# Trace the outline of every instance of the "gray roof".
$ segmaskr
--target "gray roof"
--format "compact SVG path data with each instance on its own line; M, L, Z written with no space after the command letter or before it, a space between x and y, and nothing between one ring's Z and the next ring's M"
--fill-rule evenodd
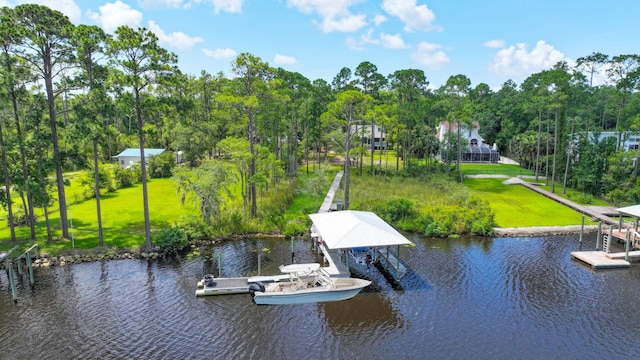
M621 208L615 209L622 214L636 217L640 217L640 205L632 205L634 206L629 206Z
M128 148L123 151L115 156L113 157L119 157L123 156L130 157L139 157L140 155L140 149L138 148ZM145 155L145 157L156 155L158 155L164 152L165 151L164 149L146 148L144 149Z
M407 245L413 243L410 241L373 212L346 210L312 214L309 215L314 224L315 230L321 237L323 241L329 249L340 249L362 247L373 247L397 245Z

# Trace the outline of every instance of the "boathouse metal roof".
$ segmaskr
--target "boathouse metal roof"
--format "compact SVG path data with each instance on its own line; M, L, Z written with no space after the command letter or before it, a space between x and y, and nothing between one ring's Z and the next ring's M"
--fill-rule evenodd
M328 249L341 249L363 247L375 247L412 244L412 242L405 237L382 219L372 212L348 210L311 214L309 215L315 227L314 231L321 236L322 240L326 245Z
M634 206L629 206L621 208L615 209L622 214L636 217L640 217L640 205L632 205Z

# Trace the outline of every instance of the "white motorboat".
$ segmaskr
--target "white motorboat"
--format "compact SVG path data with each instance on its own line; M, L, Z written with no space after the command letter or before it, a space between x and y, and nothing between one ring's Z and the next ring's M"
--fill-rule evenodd
M264 305L294 304L338 301L350 299L371 283L369 280L354 278L331 278L329 274L316 263L305 264L281 265L280 271L289 275L291 281L283 282L275 282L267 284L254 283L249 286L249 290L256 304Z

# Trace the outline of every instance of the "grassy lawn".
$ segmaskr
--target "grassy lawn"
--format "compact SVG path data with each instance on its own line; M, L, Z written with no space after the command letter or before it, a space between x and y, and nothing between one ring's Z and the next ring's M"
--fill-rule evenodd
M485 163L479 164L466 164L462 164L463 175L476 175L480 174L501 175L505 175L513 177L520 175L534 175L534 173L530 170L523 168L518 165L506 164L489 164Z
M465 179L465 185L474 193L489 202L492 210L495 214L495 220L498 227L556 226L573 225L581 224L582 214L571 209L522 186L501 184L505 179L479 178L473 179ZM590 223L587 218L585 223Z
M132 187L121 189L101 196L101 207L105 245L111 247L138 247L144 243L144 221L141 183ZM185 206L180 205L180 199L170 179L153 179L148 182L149 208L152 232L170 226L181 216L199 216L197 209L190 203L185 203ZM69 233L73 235L73 244L76 249L95 248L98 244L98 231L95 200L77 201L78 197L74 194L81 190L75 188L73 180L67 190L67 199L71 203L68 216L73 225ZM60 250L67 250L72 249L72 240L55 240L46 244L46 228L44 216L40 210L36 227L38 242L45 251L54 253ZM56 204L49 209L49 217L54 238L59 237L60 233L59 213ZM16 244L11 243L9 230L3 218L3 225L0 229L0 250L9 250ZM20 244L24 244L24 239L29 239L29 228L23 226L16 229L16 235Z
M562 183L555 183L555 194L561 197L565 198L582 205L605 206L609 206L610 204L603 200L596 198L588 197L588 198L584 196L580 193L569 188L566 189L566 193L562 194ZM551 184L549 185L539 185L539 187L548 191L551 192ZM540 183L544 184L544 179Z

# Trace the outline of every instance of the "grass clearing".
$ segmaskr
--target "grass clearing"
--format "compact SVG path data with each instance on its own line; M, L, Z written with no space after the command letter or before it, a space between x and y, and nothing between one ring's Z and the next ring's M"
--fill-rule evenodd
M533 171L523 168L518 165L510 164L495 164L485 163L477 164L463 163L462 165L463 175L467 176L470 175L489 174L490 175L504 175L514 177L521 175L529 176L534 175Z
M476 195L489 202L492 210L495 214L495 223L499 227L557 226L576 225L581 224L582 214L522 186L503 184L504 179L488 178L465 179L465 185Z
M142 194L142 184L137 184L131 187L120 189L114 192L101 195L101 210L105 245L109 247L128 248L135 248L144 244L144 220ZM72 180L71 190L67 196L70 204L68 215L69 219L73 226L70 230L73 239L61 240L46 242L46 227L44 217L41 210L38 214L36 229L38 242L43 250L54 254L63 250L71 250L72 246L77 249L88 249L98 246L98 229L95 198L84 201L72 200L74 192ZM170 179L152 179L148 182L149 208L152 232L171 226L178 219L182 216L200 216L197 209L190 202L180 206L180 199L174 186ZM49 217L54 238L59 238L61 233L59 213L55 205L49 209ZM28 227L22 226L16 228L16 238L21 239L26 239L30 237ZM0 239L10 239L10 232L5 220L5 225L0 230ZM15 246L8 240L0 241L0 250L7 250ZM24 240L17 240L21 245Z

